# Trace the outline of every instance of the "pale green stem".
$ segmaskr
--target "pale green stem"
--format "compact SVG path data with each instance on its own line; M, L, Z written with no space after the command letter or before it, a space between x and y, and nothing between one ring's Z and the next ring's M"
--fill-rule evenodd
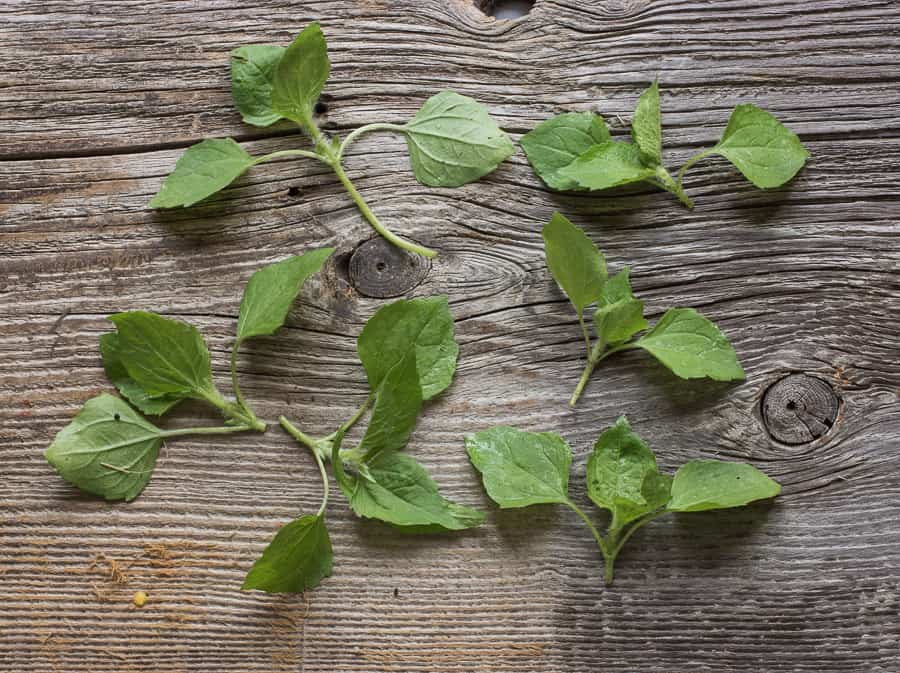
M284 416L279 416L279 422L286 432L287 432L298 441L310 448L313 455L319 468L323 484L323 498L316 516L321 516L324 512L326 508L329 495L329 482L326 470L323 462L313 444L310 443L310 438L297 428Z
M619 537L619 530L611 525L608 537L611 547L605 555L605 570L604 579L607 586L612 584L614 577L614 567L617 556L627 541L637 530L650 521L661 515L666 513L666 509L646 515L637 520Z
M374 123L360 127L348 134L341 144L336 155L337 162L341 161L345 152L356 138L367 133L382 130L401 133L405 132L405 127L398 125L386 123Z
M159 430L159 437L166 438L199 434L226 434L253 430L256 429L248 425L237 425L235 426L195 427L193 428L183 428L168 430Z
M679 188L681 188L686 171L697 162L714 153L715 148L710 148L700 152L692 157L682 166L677 175L677 184Z
M566 503L587 525L595 539L601 552L605 557L607 554L607 547L606 542L603 537L599 532L590 519L575 503L568 499Z
M585 342L587 354L590 359L591 353L591 343L588 331L583 316L583 314L579 313L578 318L582 334Z
M236 367L238 350L240 345L240 341L236 341L233 347L231 355L230 363L232 386L238 405L244 409L249 410L244 399L239 386Z
M293 149L285 150L277 151L258 157L254 159L253 165L257 165L264 162L279 158L292 157L296 157L297 156L311 158L325 162L325 157L317 153L305 150Z
M688 208L693 208L693 203L689 196L683 190L680 183L676 183L666 169L662 166L657 166L656 171L656 177L662 187L666 190L672 193Z
M575 407L596 365L610 355L617 352L638 347L636 343L632 342L620 345L605 351L602 350L605 346L603 339L598 337L597 341L589 354L588 361L569 402L570 407Z
M380 222L351 181L344 170L341 163L341 149L335 150L311 119L307 119L305 125L317 149L324 161L330 165L349 195L365 218L376 231L393 245L428 258L436 257L437 252L428 248L409 241L393 233Z

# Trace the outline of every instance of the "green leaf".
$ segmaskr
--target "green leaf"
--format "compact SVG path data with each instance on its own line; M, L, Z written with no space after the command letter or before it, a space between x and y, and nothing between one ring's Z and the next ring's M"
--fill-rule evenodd
M481 472L484 485L489 496L502 508L515 508L544 503L567 503L569 470L571 462L571 449L559 435L552 433L533 433L506 426L498 426L493 428L470 435L466 439L466 448L472 464Z
M237 343L251 337L272 334L283 325L291 307L304 282L311 276L319 271L327 258L333 253L334 248L322 248L269 265L258 270L252 275L246 287L241 304L237 330Z
M358 339L358 354L367 374L370 386L374 390L380 385L387 373L411 351L415 352L423 400L431 399L449 386L453 379L459 349L454 339L454 325L446 297L440 296L425 299L399 300L381 308L367 322Z
M273 111L296 122L305 128L310 125L313 114L313 108L322 91L330 73L330 66L325 38L318 23L313 22L304 29L286 50L275 69L271 98Z
M610 142L604 145L596 145L585 152L570 164L559 171L561 177L571 180L584 189L600 190L644 180L655 175L655 169L646 167L641 160L639 148L635 145L622 142Z
M367 463L365 476L351 478L349 485L342 487L355 513L362 517L373 518L417 532L431 532L435 530L460 530L480 525L484 519L484 514L477 510L454 503L441 496L435 483L421 465L410 456L400 453L386 453Z
M809 157L809 153L796 135L783 126L773 115L751 104L742 104L734 108L722 138L712 151L728 159L754 185L762 189L779 187L794 177Z
M635 142L645 163L654 166L661 164L661 120L658 82L654 81L652 85L641 94L636 107L632 123L632 135Z
M742 506L756 500L771 498L779 494L782 488L779 484L754 467L748 464L708 460L695 460L684 465L676 472L671 488L671 499L668 505L669 511L688 512L727 508Z
M586 474L589 497L597 506L608 510L613 516L611 528L617 530L626 524L665 505L668 499L668 480L658 471L655 457L651 450L630 428L625 416L619 418L615 425L601 434L588 461Z
M190 206L216 193L228 185L254 164L254 158L232 139L207 139L187 149L177 162L175 169L164 181L159 191L149 204L150 208L172 208L180 206Z
M109 318L118 328L118 352L121 362L132 379L151 397L172 394L179 396L203 399L216 394L212 381L209 352L199 331L189 324L143 311L134 311L113 315Z
M414 352L410 352L383 379L377 389L377 394L369 423L358 450L364 453L363 460L368 461L383 453L398 451L405 447L414 428L422 403L422 395Z
M163 415L185 397L181 394L168 394L158 397L151 397L128 373L122 362L118 351L119 337L116 332L101 335L99 342L103 365L107 376L125 398L142 412L149 415Z
M492 171L514 153L514 147L508 136L497 126L485 107L473 99L450 91L443 91L428 99L413 118L404 127L413 170L416 178L423 184L434 187L457 187L476 180Z
M160 430L143 418L121 399L104 393L88 401L69 425L59 432L45 454L46 458L62 477L82 490L101 496L109 500L132 500L144 489L153 471L163 436Z
M544 241L547 264L554 279L573 304L579 316L583 315L584 308L600 299L607 276L606 262L603 255L583 231L557 211L543 228L542 235Z
M650 331L634 344L648 351L678 376L685 379L705 377L721 381L745 379L745 375L732 345L713 323L692 308L675 308L666 312Z
M647 328L648 324L643 315L644 302L636 299L631 291L629 276L630 270L625 268L608 281L604 286L598 302L598 307L594 314L594 320L598 334L602 334L604 343L608 345L615 345L626 341L638 332Z
M271 593L286 592L295 593L316 587L322 579L331 575L333 552L323 515L305 515L282 526L247 574L242 590L260 590Z
M245 123L261 127L268 127L283 117L272 109L272 91L276 68L286 50L284 47L260 44L243 46L231 52L231 67L232 93L235 104Z
M592 112L560 114L545 121L521 138L520 143L535 172L549 188L560 191L578 189L578 182L559 175L560 170L571 163L594 145L604 145L610 141L610 134L602 117Z

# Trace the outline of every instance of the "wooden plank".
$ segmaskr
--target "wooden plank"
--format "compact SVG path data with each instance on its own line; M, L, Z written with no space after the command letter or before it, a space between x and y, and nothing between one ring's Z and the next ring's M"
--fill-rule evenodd
M643 673L745 672L894 673L900 666L897 439L900 435L897 216L897 4L889 2L540 2L523 22L495 22L466 2L178 2L154 12L134 2L0 4L0 347L0 657L9 671L403 671L567 672L621 670ZM470 533L414 539L352 517L339 495L330 509L335 575L307 597L239 593L242 576L279 524L318 505L320 487L312 460L275 428L262 435L171 441L146 492L132 504L106 504L78 494L52 473L40 454L86 399L107 388L95 344L114 311L146 308L191 320L204 331L223 387L242 284L258 266L314 246L336 244L341 257L305 289L284 331L247 344L239 365L246 394L269 420L288 409L306 430L324 434L362 402L367 388L354 348L361 324L385 302L360 296L347 277L347 255L372 234L334 178L318 166L290 161L259 167L215 202L175 213L152 213L145 204L184 147L205 135L236 135L258 152L298 146L289 126L262 131L241 126L228 101L227 51L249 41L284 42L312 17L322 19L335 62L324 123L333 130L408 118L427 94L448 85L483 100L515 136L557 110L590 108L627 118L639 90L657 73L662 81L667 162L675 166L697 147L714 141L734 102L757 101L802 134L814 158L788 189L758 193L721 160L697 165L687 184L699 207L686 212L669 195L638 187L604 196L545 192L520 153L489 178L457 190L432 190L414 182L400 138L366 136L347 159L352 178L386 223L442 252L412 296L446 293L456 318L461 354L457 380L423 415L410 445L449 496L490 511L487 525ZM576 449L573 494L584 506L583 464L597 434L623 412L657 451L666 470L700 455L752 460L786 485L775 505L659 520L638 535L622 556L615 586L603 589L597 548L579 520L553 507L499 513L489 505L462 450L463 435L498 422L562 432ZM565 405L583 363L578 329L544 267L539 230L555 208L571 215L606 251L612 270L630 264L634 286L655 318L671 305L699 307L730 334L749 376L738 386L680 382L637 352L612 357L598 370L575 411ZM769 386L797 371L825 382L841 400L837 420L827 435L804 445L777 443L764 428L759 405ZM168 426L214 422L202 407L187 405ZM125 565L126 585L109 580L109 559ZM151 596L141 611L129 602L139 588Z

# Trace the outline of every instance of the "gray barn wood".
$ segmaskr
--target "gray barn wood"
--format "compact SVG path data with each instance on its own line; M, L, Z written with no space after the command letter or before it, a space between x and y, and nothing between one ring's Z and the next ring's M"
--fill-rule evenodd
M900 180L900 2L831 0L539 0L524 20L494 21L468 0L189 1L183 2L0 0L0 614L0 671L7 673L483 672L488 673L897 673L900 669L900 367L897 187ZM314 246L337 245L341 255L303 293L283 331L248 344L239 363L246 393L270 420L285 411L310 432L326 433L363 400L367 385L355 355L355 336L384 300L365 296L404 291L405 271L370 263L380 248L349 255L373 234L325 167L299 161L259 166L219 198L189 210L154 214L145 205L184 148L202 137L231 135L256 153L300 146L303 138L287 123L263 130L242 125L229 100L228 51L247 42L285 43L314 18L322 21L334 62L322 125L338 134L372 121L402 122L431 94L447 86L481 100L516 138L554 112L592 110L627 121L638 94L655 76L661 78L666 162L672 167L717 138L734 103L751 101L773 112L801 136L813 154L808 167L785 189L757 192L721 159L698 164L686 182L698 208L687 212L669 195L640 187L601 195L549 193L532 174L521 151L492 176L460 189L428 189L414 182L400 137L369 135L351 150L347 168L371 206L396 230L441 251L409 296L449 294L462 351L456 382L424 413L410 445L450 497L488 510L488 523L470 533L413 539L351 515L338 495L330 509L336 572L306 597L241 593L242 576L280 524L317 505L321 490L313 460L282 433L170 441L148 489L132 504L107 504L78 493L50 470L41 453L87 398L108 389L96 347L110 312L146 308L200 325L213 350L215 376L223 385L242 285L257 267ZM463 435L499 422L563 433L575 447L574 497L587 506L582 468L594 437L623 412L656 449L665 469L700 456L751 460L785 485L774 505L658 520L639 533L620 558L616 584L604 589L599 555L587 530L571 513L550 507L500 513L488 503L463 452ZM557 208L574 218L606 252L613 271L627 264L653 318L672 305L699 307L730 335L749 375L741 385L679 382L640 353L621 354L600 366L575 411L565 404L582 366L582 343L570 309L545 270L539 230ZM185 406L169 426L214 421L201 407ZM110 560L123 567L126 583L110 581ZM151 596L141 611L130 604L137 589Z

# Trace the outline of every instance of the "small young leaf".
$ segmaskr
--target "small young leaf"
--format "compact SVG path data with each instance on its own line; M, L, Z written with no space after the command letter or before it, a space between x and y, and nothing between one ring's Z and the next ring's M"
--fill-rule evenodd
M150 208L172 208L180 206L190 206L210 196L224 188L254 164L254 158L232 139L207 139L187 149L177 162L174 170L164 181L159 191L149 204Z
M622 142L610 142L603 145L595 145L567 166L559 170L559 175L574 182L583 189L600 190L644 180L655 175L655 169L646 167L641 160L640 151L636 145Z
M508 136L497 126L485 107L473 99L450 91L443 91L428 99L413 118L404 127L413 170L416 178L423 184L434 187L457 187L473 181L489 173L514 153L514 147Z
M364 460L369 461L381 454L401 450L405 447L414 428L422 403L422 395L416 363L415 353L411 351L385 377L377 389L377 394L370 421L359 447L359 451L364 453Z
M358 338L358 352L372 389L377 389L389 371L411 351L415 351L423 400L431 399L449 386L453 378L459 349L454 339L454 325L446 297L439 296L425 299L399 300L381 308L369 319Z
M99 340L100 349L103 365L108 378L128 401L142 412L149 415L162 415L184 399L185 395L169 394L158 397L150 397L142 387L130 377L120 358L118 351L119 337L117 333L113 332L102 335Z
M658 471L655 457L651 450L631 429L625 417L620 417L615 425L603 433L597 440L587 465L587 477L588 495L597 506L608 510L613 516L613 528L618 529L630 522L665 505L668 500L667 481Z
M245 123L261 127L268 127L283 117L272 109L272 89L276 68L285 51L284 47L269 45L255 44L241 47L231 52L231 72L233 100Z
M271 593L286 592L295 593L316 587L322 579L331 575L333 552L323 515L305 515L282 526L247 574L242 590L259 590Z
M484 519L484 514L480 511L451 502L440 494L437 486L422 466L410 456L400 453L385 453L366 463L366 475L353 478L347 486L341 485L354 512L361 517L374 518L402 527L407 527L414 532L431 532L435 530L460 530L480 525Z
M645 163L651 166L655 166L661 164L661 119L658 84L655 80L652 85L641 94L636 107L632 123L632 135L635 142Z
M756 468L748 464L709 460L694 460L684 465L676 472L671 488L671 499L667 506L670 511L687 512L727 508L742 506L756 500L771 498L779 494L781 490L781 486Z
M598 307L594 314L594 320L598 334L602 334L604 341L607 345L615 345L626 341L638 332L647 328L648 324L643 315L644 302L635 298L630 287L629 275L630 270L625 268L608 281L604 286L598 302Z
M560 114L545 121L521 138L520 142L531 165L535 172L549 188L560 191L578 189L578 183L559 174L560 170L571 163L594 145L604 145L610 141L610 134L602 117L592 112L573 113Z
M779 187L793 178L805 163L809 154L796 135L783 126L773 115L751 104L742 104L734 108L722 138L712 151L728 159L754 185L763 189Z
M320 270L325 261L333 252L334 248L322 248L269 265L254 272L247 284L241 304L237 330L237 343L251 337L272 334L283 325L291 306L305 281Z
M553 433L538 433L522 431L509 426L499 426L470 435L466 439L466 448L471 461L482 475L484 486L489 496L502 508L515 508L544 503L567 503L569 471L571 460L571 449L561 437Z
M313 22L304 29L286 50L276 67L271 96L272 108L274 112L292 120L307 128L312 118L314 106L322 91L330 73L330 66L325 38L318 23Z
M216 392L212 382L209 352L201 335L195 327L183 322L165 318L156 314L142 311L133 311L114 315L109 318L118 328L118 352L121 362L132 379L151 397L172 394L183 397L204 398Z
M684 308L668 310L651 330L634 344L648 351L679 377L686 379L707 377L716 380L741 380L746 377L732 345L713 323L693 309Z
M83 490L111 500L132 500L143 490L151 476L162 440L161 431L143 418L121 399L104 393L88 401L69 425L59 432L45 454L46 459L66 480Z
M580 317L586 307L600 299L607 276L606 262L603 255L579 227L557 212L552 217L542 230L547 264L553 277L559 286L566 293Z

